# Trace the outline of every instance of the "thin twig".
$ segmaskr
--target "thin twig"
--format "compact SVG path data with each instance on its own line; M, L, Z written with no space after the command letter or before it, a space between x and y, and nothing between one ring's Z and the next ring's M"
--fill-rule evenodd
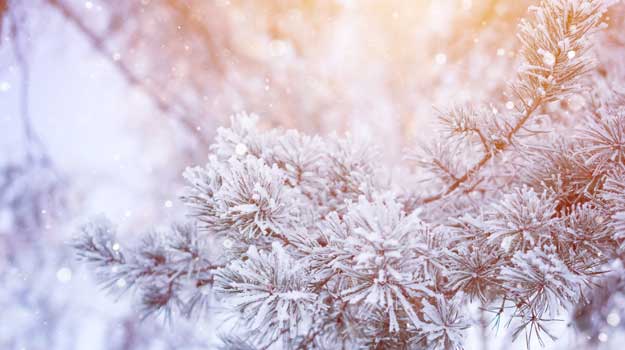
M19 103L20 117L22 124L23 133L25 138L26 154L27 159L30 164L36 161L50 161L48 157L40 137L35 131L33 127L29 107L29 103L30 71L27 59L20 44L20 32L18 28L18 18L12 9L9 9L8 14L11 23L10 28L12 47L21 78Z
M158 110L168 115L177 114L178 116L173 118L178 122L199 141L203 144L207 144L208 141L206 137L188 116L193 109L177 98L174 105L166 103L161 95L156 91L144 83L130 68L123 60L115 60L112 54L105 44L105 39L90 28L87 25L74 11L61 0L48 0L49 5L58 11L84 35L95 50L101 54L115 67L116 67L124 79L132 86L139 88L152 102ZM176 112L177 107L183 109Z

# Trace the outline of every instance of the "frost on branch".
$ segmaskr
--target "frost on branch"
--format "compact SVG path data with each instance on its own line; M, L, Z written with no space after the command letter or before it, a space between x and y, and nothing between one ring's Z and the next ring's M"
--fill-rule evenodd
M294 130L262 130L255 116L238 115L229 128L220 128L206 165L188 169L184 174L190 186L184 199L196 224L175 228L169 233L149 235L134 251L121 251L108 225L92 225L75 245L80 256L95 264L109 287L136 288L146 314L177 309L188 315L206 304L206 293L213 285L220 300L239 316L238 327L221 338L225 346L235 348L342 349L460 349L466 345L465 331L473 323L465 315L471 302L492 313L496 325L507 319L515 338L524 335L528 343L554 337L548 325L587 300L620 256L625 224L625 194L622 112L612 101L602 101L600 108L557 119L546 112L555 107L554 115L566 114L553 105L575 93L587 99L583 88L592 82L585 75L594 68L589 36L600 26L605 7L601 1L544 0L519 27L521 69L505 101L494 101L483 107L452 107L440 114L443 132L418 160L418 175L430 178L409 189L386 171L375 147L350 137L304 135ZM562 131L557 138L550 130Z
M441 154L431 152L431 147L425 150L426 156L421 163L429 163L428 169L435 169L430 179L439 189L437 194L423 196L415 199L415 203L428 204L474 192L481 192L489 180L495 181L497 172L492 163L498 158L515 156L511 155L496 156L502 153L510 153L511 149L518 152L524 148L518 138L535 135L542 130L528 127L534 122L537 111L548 103L560 100L583 90L581 78L594 68L595 64L589 52L590 46L588 38L600 25L605 8L603 1L569 0L541 1L540 6L531 7L531 20L522 20L517 37L521 42L520 54L521 62L516 80L511 84L509 101L495 104L487 108L454 108L447 112L443 112L441 117L442 127L447 130L442 139L435 140L435 145L464 145L455 151Z
M240 158L231 158L224 162L219 162L215 157L211 158L205 172L200 168L190 169L184 174L193 187L192 194L185 199L197 208L196 215L201 223L239 248L240 242L250 242L262 236L284 237L284 232L291 223L296 219L297 199L296 193L291 189L284 186L285 176L276 166L270 167L261 159L248 155ZM247 250L243 245L242 250Z
M423 310L424 317L427 322L425 323L422 338L420 345L430 347L436 349L458 349L462 348L463 340L463 330L470 326L465 319L460 313L460 308L458 304L459 300L447 300L443 298L437 298L433 304L431 304L425 300Z
M136 288L139 296L139 311L144 317L153 314L162 314L167 320L171 319L173 311L184 315L201 314L208 305L215 269L219 267L213 264L207 255L206 237L201 237L193 225L174 225L167 235L153 233L145 236L136 249L127 252L116 240L116 228L105 219L84 226L82 235L72 244L80 259L90 264L95 268L99 278L105 287L117 294L123 293L131 288Z
M604 189L603 198L608 201L609 205L611 205L611 211L612 213L611 220L608 225L613 228L617 239L621 240L625 239L625 170L622 166L607 178ZM602 223L607 219L603 217L599 217L595 220Z
M528 247L539 246L544 242L549 239L551 226L556 221L553 217L555 213L555 202L545 193L539 195L531 189L523 187L506 196L498 203L494 203L483 220L482 229L490 233L488 240L500 246L507 251L526 251Z
M623 164L625 161L625 130L625 107L618 107L605 110L599 110L597 114L597 118L589 120L584 129L581 130L580 138L583 142L582 152L587 155L586 163L594 165L601 172L610 169L611 165L616 164Z
M311 255L314 262L312 267L322 276L327 287L350 286L339 290L343 299L350 304L358 304L363 303L373 310L383 312L388 317L388 327L390 332L398 332L403 324L410 323L412 327L420 327L421 323L414 306L408 299L422 299L429 294L425 275L427 246L424 241L428 228L414 215L405 217L397 203L371 202L362 200L349 208L342 220L333 212L321 227L321 234L326 245L313 251ZM328 229L324 230L326 224Z
M297 262L277 242L272 245L271 251L258 251L255 246L251 246L245 254L245 260L235 260L226 267L218 272L216 279L216 292L221 295L240 312L252 334L257 336L261 344L274 342L283 334L287 341L291 341L304 331L304 323L309 322L312 314L314 302L318 296L312 290L303 266Z
M198 308L192 295L214 285L221 301L241 314L238 330L242 338L260 346L280 345L290 348L321 348L340 343L346 348L356 347L429 346L442 349L451 345L459 347L465 325L460 313L461 303L449 299L437 289L439 270L435 257L442 248L442 241L420 217L418 212L406 213L403 204L380 178L375 149L349 138L322 138L305 136L293 131L274 130L268 134L236 128L221 130L219 138L229 134L215 146L206 166L189 169L185 175L190 184L186 199L199 225L175 229L169 233L148 235L132 253L121 251L108 224L93 224L75 245L81 257L96 264L105 283L115 290L123 279L124 288L136 287L145 314L181 310L185 315ZM262 140L262 151L256 157L247 145L226 147L230 140L242 142L256 134L255 140ZM208 244L217 244L222 253L212 257ZM234 334L223 340L245 347Z

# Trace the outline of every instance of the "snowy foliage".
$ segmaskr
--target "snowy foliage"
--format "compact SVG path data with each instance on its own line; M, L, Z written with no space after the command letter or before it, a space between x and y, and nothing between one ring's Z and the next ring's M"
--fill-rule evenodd
M216 279L217 292L228 298L237 310L243 312L243 318L249 322L248 327L258 333L258 337L267 337L269 341L275 340L284 332L288 338L295 338L301 331L302 325L309 316L317 294L312 291L303 266L288 255L279 243L274 243L271 252L259 252L254 245L250 247L245 255L246 260L235 260L219 272Z
M82 260L104 268L98 269L98 276L105 285L114 289L120 294L133 287L139 291L140 309L145 317L153 313L162 313L166 321L171 319L173 309L180 313L188 316L203 312L210 302L210 294L205 291L213 283L214 271L218 266L212 264L207 254L206 238L200 236L194 226L188 225L173 226L166 236L155 232L145 236L138 249L128 256L116 240L116 230L110 222L103 220L86 225L83 229L85 233L73 244ZM191 291L186 290L189 285L193 286Z
M534 337L542 344L546 336L553 338L548 325L586 300L620 256L625 224L625 147L625 112L612 101L604 100L601 107L561 119L544 115L555 104L577 95L590 100L588 89L595 66L591 44L606 11L605 3L597 0L549 0L531 8L530 17L520 24L520 69L509 90L509 102L479 107L451 107L440 116L443 133L417 157L415 176L426 180L409 189L386 168L375 147L350 136L307 136L293 130L260 130L256 116L237 115L229 128L220 129L205 166L187 169L184 176L190 185L184 199L195 223L148 237L131 252L121 251L110 224L90 224L74 245L79 256L94 264L108 286L136 287L144 314L162 312L169 317L175 310L189 315L202 307L208 289L240 316L238 326L222 340L227 348L352 349L462 349L472 320L464 316L469 304L477 301L483 310L491 310L497 323L506 317L515 337L525 336L528 346ZM565 130L555 138L552 129Z

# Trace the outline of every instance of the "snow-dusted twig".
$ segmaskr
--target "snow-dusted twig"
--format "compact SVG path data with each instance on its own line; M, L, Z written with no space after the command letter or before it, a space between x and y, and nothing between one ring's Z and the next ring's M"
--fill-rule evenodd
M512 92L519 102L508 101L506 108L516 108L517 114L510 119L499 121L497 133L488 133L470 121L462 111L452 111L453 119L452 128L475 132L484 146L484 153L478 161L462 174L454 177L452 182L438 194L421 199L422 204L440 200L453 192L478 174L481 169L498 153L505 151L513 144L515 138L539 108L545 104L563 98L580 90L579 78L594 68L594 62L588 55L589 46L587 36L600 26L605 8L602 1L584 1L555 0L541 2L540 6L531 8L534 13L532 20L522 21L518 37L522 43L520 53L522 60L517 80L512 86ZM479 118L470 114L468 118Z

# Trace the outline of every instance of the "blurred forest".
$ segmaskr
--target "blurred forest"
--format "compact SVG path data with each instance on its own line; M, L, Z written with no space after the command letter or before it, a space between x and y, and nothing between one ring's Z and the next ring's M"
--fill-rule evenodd
M75 234L77 225L93 215L106 214L127 230L141 232L154 222L164 225L184 218L179 201L170 195L180 190L181 173L187 165L203 163L218 126L226 125L232 115L244 112L258 114L261 126L295 128L311 134L347 133L372 139L380 145L389 164L400 159L405 149L432 136L430 124L436 119L435 109L468 102L507 101L502 84L514 73L518 43L513 37L518 23L533 1L477 0L361 0L131 0L0 0L0 311L0 349L211 349L223 323L210 315L198 322L169 325L154 319L141 320L123 297L118 304L106 297L74 258L65 243ZM610 28L601 36L599 79L609 70L612 81L624 81L625 7L620 3L612 7ZM594 301L604 313L623 305L622 283L617 276L609 292ZM497 349L506 334L489 339L474 333L474 348ZM580 328L594 323L583 317L598 317L580 312ZM567 108L582 108L573 100L560 102ZM617 349L619 336L611 337L607 345ZM556 345L568 349L565 337Z

